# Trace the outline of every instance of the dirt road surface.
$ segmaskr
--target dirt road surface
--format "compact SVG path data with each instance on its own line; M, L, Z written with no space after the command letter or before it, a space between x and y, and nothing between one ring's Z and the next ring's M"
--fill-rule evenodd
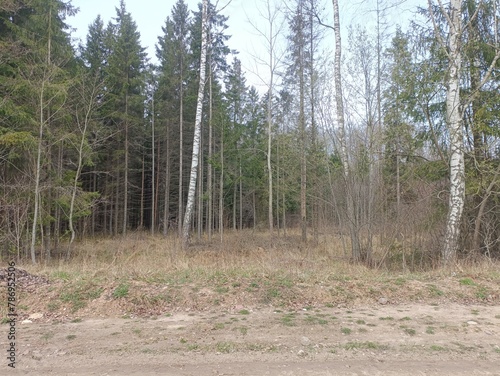
M442 375L500 375L500 307L456 304L420 305L414 303L406 305L378 305L355 308L327 307L318 308L308 307L292 311L271 308L247 309L239 306L228 312L179 312L146 319L132 316L116 318L85 318L62 322L52 322L40 317L16 325L17 337L16 370L10 369L4 356L0 374L5 375L170 375L174 376L257 375ZM7 325L1 325L0 348L7 349Z

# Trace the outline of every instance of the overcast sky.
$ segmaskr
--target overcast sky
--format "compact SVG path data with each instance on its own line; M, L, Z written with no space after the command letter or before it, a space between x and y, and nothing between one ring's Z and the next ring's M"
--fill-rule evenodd
M265 51L262 47L264 41L257 36L255 30L250 23L249 19L262 30L266 28L266 23L259 15L258 7L262 8L263 0L233 0L227 5L230 0L218 0L218 8L227 6L221 13L229 17L227 33L232 36L228 42L230 48L239 51L238 57L241 61L246 72L247 83L258 87L261 92L265 91L265 87L253 72L260 70L260 76L265 76L265 67L257 65L253 56L257 54L265 58ZM158 36L162 35L161 29L177 0L125 0L126 8L136 23L141 36L142 46L147 48L148 55L152 62L156 62L155 51ZM85 43L88 27L100 13L105 25L117 14L115 8L119 6L119 0L72 0L72 4L80 9L76 16L68 18L67 22L77 30L71 35ZM345 27L349 24L356 23L362 23L368 27L374 18L373 12L366 11L370 8L374 8L369 3L375 0L360 1L340 1L341 24ZM405 4L397 9L387 21L392 24L400 23L411 16L410 9L415 10L415 4L420 0L407 0ZM330 23L332 0L324 0L323 2L326 8L325 23ZM186 0L189 10L192 11L197 9L197 5L202 0ZM333 46L333 36L326 34L327 41ZM390 3L400 2L402 0L386 0ZM287 33L286 24L283 33Z
M161 27L165 24L166 17L171 15L172 8L177 0L125 0L126 8L136 23L141 36L141 44L145 47L152 62L156 62L155 51L158 36L162 35ZM253 65L249 54L252 49L250 45L253 39L256 45L251 25L247 20L247 16L253 19L256 15L254 0L233 0L221 13L229 17L227 33L232 36L228 42L229 47L240 52L238 56L248 70L252 69L249 65ZM77 29L72 35L85 43L88 27L99 13L105 24L117 15L115 8L119 6L119 0L72 0L72 4L80 9L76 16L68 18L67 22L73 27ZM197 10L198 0L185 0L190 11ZM249 84L257 85L258 81L255 77L251 78L251 72L247 72L247 79ZM219 7L227 5L228 0L219 0Z

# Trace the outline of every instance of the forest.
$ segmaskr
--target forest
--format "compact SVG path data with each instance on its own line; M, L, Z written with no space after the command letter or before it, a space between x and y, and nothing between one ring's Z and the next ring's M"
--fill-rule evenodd
M238 53L227 46L232 32L227 25L229 14L212 1L205 0L192 10L184 0L176 0L157 39L155 64L141 44L139 30L124 0L116 2L116 15L107 24L99 16L90 24L85 42L74 47L68 19L78 11L68 0L1 0L0 5L0 257L36 263L53 258L71 259L74 244L83 239L120 237L140 230L161 237L179 237L187 248L194 242L220 242L226 234L241 231L268 233L271 240L294 235L303 244L318 242L323 233L338 235L345 258L372 266L392 254L422 265L448 265L459 259L494 259L500 257L500 76L499 5L497 0L451 0L445 3L431 0L414 9L415 19L403 28L387 15L395 2L376 0L366 3L366 9L375 12L375 25L341 25L338 0L260 1L262 19L254 20L255 40L267 52L257 60L263 71L264 92L248 84Z

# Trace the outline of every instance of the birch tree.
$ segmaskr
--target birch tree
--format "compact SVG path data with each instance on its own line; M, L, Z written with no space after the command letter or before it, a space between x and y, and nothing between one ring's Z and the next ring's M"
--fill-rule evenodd
M102 88L97 71L96 74L92 74L86 75L81 72L77 82L77 102L75 110L75 121L78 129L76 137L78 138L75 143L77 158L76 165L76 169L72 184L68 218L68 224L70 232L70 239L67 251L67 258L70 259L71 248L76 236L74 221L75 215L81 205L78 201L79 196L85 196L79 189L79 184L83 168L90 163L91 159L92 147L89 143L88 136L91 130L92 122L99 105L96 99Z
M346 194L347 206L347 218L351 241L352 257L354 260L359 261L361 257L361 250L358 230L356 224L356 217L354 199L350 183L351 179L350 169L347 150L347 145L345 127L341 68L342 49L339 12L338 0L332 0L333 6L335 41L334 73L336 106L338 129L337 133L339 154L343 168L344 184Z
M193 148L190 175L190 181L188 191L188 197L183 224L182 238L184 247L188 243L190 234L191 220L194 206L197 180L200 151L201 125L202 121L202 111L204 95L206 68L207 43L208 35L207 31L208 15L208 0L203 0L202 17L202 30L200 68L200 77L196 111L195 126L193 142Z
M433 23L437 39L447 51L448 65L446 100L446 120L448 128L450 141L449 170L450 186L449 205L446 223L446 231L442 253L443 262L446 266L453 262L456 256L460 231L460 223L464 207L465 193L465 171L462 121L460 111L460 90L459 83L460 79L461 57L460 40L462 32L461 20L462 12L462 0L451 0L448 11L439 0L439 10L446 19L448 30L447 43L438 28L436 18L431 0L428 0L429 12Z
M273 184L272 155L273 105L273 99L276 83L276 75L281 59L283 53L278 50L279 37L282 32L284 24L283 19L280 19L281 7L281 3L274 2L270 0L265 0L263 6L264 10L259 9L259 14L265 21L267 25L264 29L260 24L249 21L257 34L263 39L267 55L267 59L255 56L257 63L266 67L268 75L264 78L259 76L268 89L267 94L267 109L266 113L267 133L267 150L266 155L268 186L268 225L271 236L274 228L273 201Z

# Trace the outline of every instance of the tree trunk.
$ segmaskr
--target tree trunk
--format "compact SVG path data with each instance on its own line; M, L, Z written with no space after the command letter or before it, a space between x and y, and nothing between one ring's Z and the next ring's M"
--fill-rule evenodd
M223 239L224 223L223 225L224 211L224 195L223 197L224 191L224 125L223 123L221 134L221 169L219 185L219 230L220 240L222 244Z
M268 185L268 224L271 237L273 236L273 181L271 160L272 146L272 106L274 71L274 45L273 22L271 15L270 4L268 0L269 29L270 27L268 42L269 40L269 66L270 72L267 109L268 136L267 155Z
M113 225L114 233L113 231L114 237L118 235L119 222L120 204L120 173L119 168L116 173L115 186L116 187L114 211L114 221Z
M164 196L164 200L163 221L163 234L165 237L168 233L170 217L170 183L170 139L167 125L166 134L166 138L165 143L166 147L165 156L165 173Z
M351 241L352 258L357 261L360 261L361 253L357 222L357 215L355 210L354 197L352 189L350 169L348 158L344 116L341 69L341 37L339 11L338 4L338 0L332 0L334 17L335 45L335 69L334 74L336 98L336 104L338 127L339 152L341 161L343 166L344 182L347 204L347 218Z
M449 61L449 68L446 101L446 108L447 120L450 136L450 160L449 164L450 182L450 187L449 204L444 245L442 256L444 265L449 265L455 260L458 248L458 243L460 232L460 224L464 205L465 195L465 174L462 120L460 110L460 93L459 88L461 61L460 41L461 33L461 0L450 0L448 51Z
M204 167L203 158L203 132L200 135L200 149L199 158L198 179L198 186L197 209L197 239L201 241L201 237L203 226L203 171Z
M243 197L242 174L241 159L240 157L239 166L239 229L242 230L243 228Z
M236 216L237 198L237 186L236 181L233 185L233 207L232 216L233 230L236 230L237 227L236 222Z
M126 235L128 223L127 224L128 218L128 181L129 159L129 134L128 111L128 92L125 97L125 147L124 156L125 160L124 167L124 181L123 185L124 189L123 200L123 213L122 234Z
M212 160L213 125L212 122L213 110L212 83L212 76L211 59L210 57L209 68L209 129L208 152L207 180L208 209L207 216L207 221L206 228L207 226L208 238L210 242L212 240L213 220L213 206L213 193Z
M180 95L179 134L179 172L178 195L178 215L177 219L178 223L178 232L180 238L182 235L183 213L184 208L183 207L183 160L184 156L183 137L183 69L182 62L181 60L180 83ZM182 61L182 55L181 58Z
M140 206L140 213L139 230L143 230L144 226L144 210L145 204L144 206L145 196L144 192L145 188L145 155L143 152L142 161L141 182Z
M156 176L155 165L155 146L156 148L155 141L155 109L154 96L152 99L152 122L151 124L152 128L151 132L152 144L151 148L152 156L152 165L151 172L152 170L151 185L152 190L151 195L151 217L150 221L151 221L150 225L151 235L155 234L155 217L156 213L155 209L156 197L155 185L156 181L155 180Z
M43 111L44 105L44 86L45 82L43 80L42 83L39 101L40 108L39 131L39 136L37 150L37 157L35 169L34 207L33 222L32 226L31 241L31 259L33 264L36 264L36 260L35 249L36 239L37 221L39 213L40 191L41 158L43 143L43 134L45 122L44 117Z
M299 112L299 121L300 143L300 151L301 155L300 158L301 174L300 195L301 235L302 242L307 242L307 169L306 146L307 142L306 140L305 117L305 82L304 78L305 74L305 64L304 51L305 45L302 43L305 42L303 35L303 26L301 25L298 30L299 34ZM299 17L301 22L304 20L301 14ZM301 7L299 11L303 11Z
M208 16L207 18L208 8L208 0L203 0L201 51L200 68L200 74L199 89L198 93L193 146L190 180L186 210L183 223L183 230L182 239L184 247L188 244L190 233L191 219L195 200L196 186L199 159L201 132L202 112L204 92L206 67Z
M94 99L96 96L96 91L97 85L94 83L90 94L88 98L83 98L88 100L83 120L83 124L80 124L79 118L77 115L77 124L81 133L81 137L78 152L77 168L73 183L69 214L69 228L71 235L67 252L67 259L69 259L71 254L71 247L75 237L75 232L73 222L74 209L78 183L81 173L83 167L84 153L85 142L87 135L87 130L94 107ZM91 219L94 219L93 215Z

